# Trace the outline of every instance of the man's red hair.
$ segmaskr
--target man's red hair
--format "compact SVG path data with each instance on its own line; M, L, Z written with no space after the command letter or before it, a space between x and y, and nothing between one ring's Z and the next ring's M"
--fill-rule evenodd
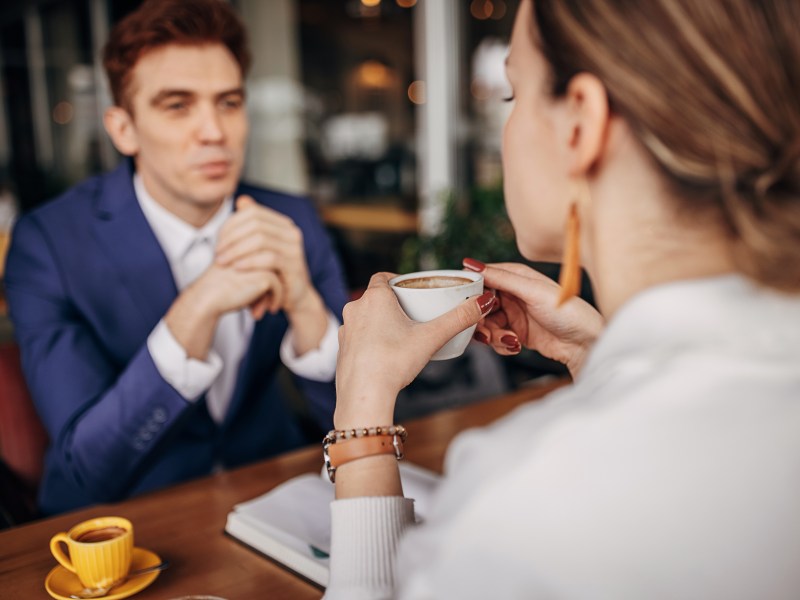
M170 44L187 45L221 44L228 48L239 65L244 78L249 68L251 60L245 27L234 9L224 0L146 0L139 8L125 17L114 26L104 49L103 63L108 79L114 103L130 111L131 92L130 87L133 69L141 57L148 52Z

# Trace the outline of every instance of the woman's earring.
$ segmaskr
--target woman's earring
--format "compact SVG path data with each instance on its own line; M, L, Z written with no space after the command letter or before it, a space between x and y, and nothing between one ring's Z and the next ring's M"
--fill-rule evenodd
M570 298L579 294L581 285L580 250L580 223L577 202L573 201L570 207L566 225L566 231L564 249L559 277L559 283L561 290L557 305L560 306Z

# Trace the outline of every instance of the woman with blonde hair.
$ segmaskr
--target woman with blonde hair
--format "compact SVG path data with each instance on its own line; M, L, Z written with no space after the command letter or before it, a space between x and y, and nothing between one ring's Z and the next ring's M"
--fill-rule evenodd
M326 598L638 598L800 598L800 263L800 3L793 0L521 0L506 66L515 102L503 135L506 202L523 256L537 260L564 258L560 286L522 265L488 265L466 258L463 266L483 273L490 291L437 320L422 325L406 319L387 284L390 274L376 274L362 299L347 306L340 338L335 425L339 430L367 428L367 436L334 442L349 445L336 469L331 576ZM452 334L478 321L478 338L505 355L529 346L568 365L575 383L483 429L463 433L448 450L444 479L427 522L414 526L413 500L403 498L395 457L364 441L387 434L397 394ZM600 313L573 296L580 264L591 276Z

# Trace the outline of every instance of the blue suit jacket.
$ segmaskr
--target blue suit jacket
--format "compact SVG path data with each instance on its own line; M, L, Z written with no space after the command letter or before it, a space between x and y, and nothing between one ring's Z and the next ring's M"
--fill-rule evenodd
M279 367L279 347L288 325L284 314L267 315L255 325L249 348L242 362L226 421L218 426L209 416L204 399L190 404L160 376L146 347L147 337L178 295L168 263L134 196L131 165L127 160L113 172L88 180L19 220L15 228L6 268L6 292L28 386L51 438L40 495L40 506L45 513L59 512L97 502L105 502L208 473L216 462L231 466L275 454L308 443L287 405L276 375ZM309 200L242 185L237 193L248 193L259 202L292 218L304 233L306 255L312 282L332 312L339 317L347 297L341 271L327 235ZM321 428L330 427L335 400L334 385L295 378Z

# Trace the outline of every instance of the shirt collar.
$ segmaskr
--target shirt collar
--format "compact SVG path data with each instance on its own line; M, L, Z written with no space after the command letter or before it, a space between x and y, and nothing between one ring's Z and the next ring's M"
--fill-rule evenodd
M133 183L136 196L140 206L170 264L182 258L192 245L199 240L206 239L214 246L222 226L233 211L233 196L226 197L220 207L211 219L202 228L197 228L184 221L158 203L147 191L139 174L133 175Z

